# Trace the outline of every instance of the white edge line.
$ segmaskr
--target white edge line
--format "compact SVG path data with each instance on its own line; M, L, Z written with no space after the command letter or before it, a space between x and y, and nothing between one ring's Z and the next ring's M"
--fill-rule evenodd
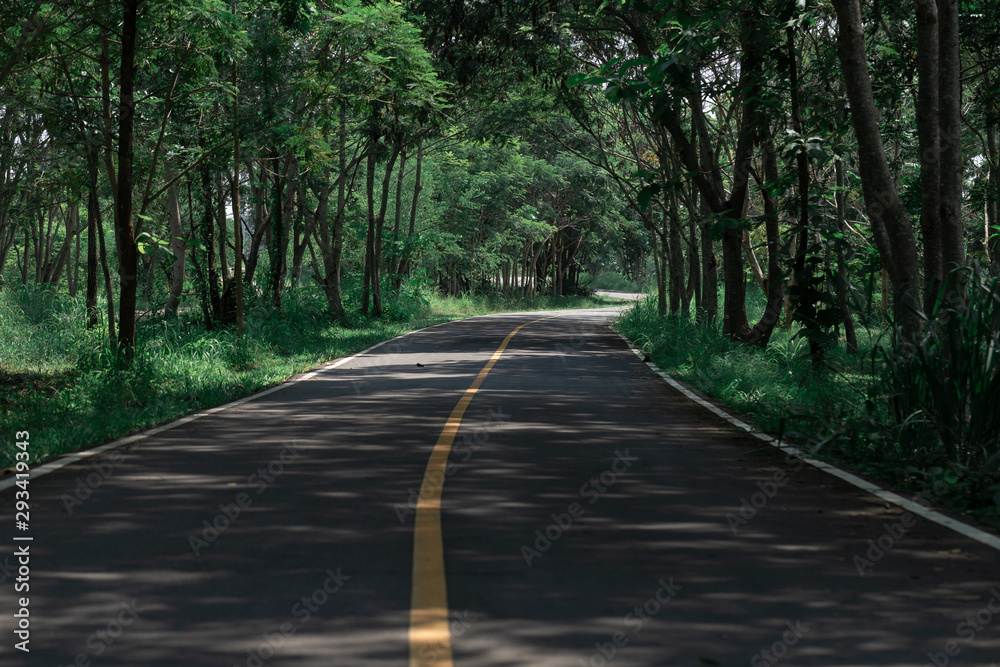
M149 437L205 417L266 396L303 381L310 379L324 371L334 369L376 349L406 336L439 326L462 320L449 320L401 334L374 344L356 353L324 364L304 374L272 387L239 399L181 417L171 422L150 428L89 449L66 454L29 470L28 480L32 480L84 459L103 453L109 450L136 443ZM0 480L0 492L13 487L17 481L16 475L11 473L7 478Z
M798 448L756 430L748 424L700 397L652 363L644 360L644 354L633 346L631 342L619 333L631 351L653 371L672 387L694 402L717 415L731 424L790 455L800 459L806 463L876 496L881 499L987 546L1000 551L1000 537L989 533L963 522L954 519L906 498L823 461L812 458Z
M328 362L299 376L272 387L239 399L187 415L168 423L157 426L87 449L66 454L29 470L28 480L32 480L84 459L143 440L149 437L219 412L263 397L295 384L312 378L324 371L331 370L349 362L382 346L407 336L440 326L479 318L525 314L537 311L526 311L522 313L494 313L441 322L407 332L374 344L354 354ZM12 473L0 481L0 492L13 487L17 481L16 474Z

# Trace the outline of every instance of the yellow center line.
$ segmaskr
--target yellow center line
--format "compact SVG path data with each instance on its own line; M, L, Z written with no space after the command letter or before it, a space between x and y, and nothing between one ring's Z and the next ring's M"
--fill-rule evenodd
M467 408L488 374L504 352L512 338L526 325L563 315L559 314L526 322L509 333L453 409L431 453L420 490L415 519L410 624L409 633L410 667L453 667L451 640L448 618L448 609L441 523L441 500L447 463L453 443Z

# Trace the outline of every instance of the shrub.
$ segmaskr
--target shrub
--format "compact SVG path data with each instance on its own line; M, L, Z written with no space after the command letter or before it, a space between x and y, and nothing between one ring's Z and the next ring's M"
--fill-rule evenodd
M921 313L924 329L914 340L907 340L897 329L889 346L883 350L885 373L889 386L890 416L900 427L900 445L904 458L932 463L950 463L991 474L1000 471L1000 363L1000 280L985 274L981 267L956 269L945 281L950 293L946 299L942 293L929 317Z

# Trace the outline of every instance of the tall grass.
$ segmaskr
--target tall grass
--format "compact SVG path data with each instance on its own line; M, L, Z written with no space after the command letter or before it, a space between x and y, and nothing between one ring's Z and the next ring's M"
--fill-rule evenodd
M268 307L261 298L247 313L243 339L230 329L205 330L200 309L182 310L177 318L145 317L138 320L136 357L129 366L120 365L103 326L86 330L83 301L33 286L0 290L0 432L10 434L24 429L31 432L33 462L42 461L249 394L278 383L299 372L412 329L439 322L498 311L601 306L611 302L577 297L512 300L440 298L415 284L386 299L383 319L359 316L354 307L344 322L333 323L327 314L325 297L313 286L285 292L281 310ZM0 448L0 469L11 466L14 459L11 437ZM355 296L351 283L347 285L348 304Z
M717 326L703 326L688 318L674 316L658 317L655 297L647 297L623 315L616 324L617 330L647 353L660 367L704 392L718 398L736 410L751 417L763 428L771 431L789 433L808 440L820 439L819 415L828 410L831 391L851 401L863 402L868 374L864 357L848 354L843 346L829 352L827 372L816 375L806 357L808 344L796 335L796 330L776 329L767 349L737 344L722 335ZM752 297L748 302L748 314L753 318L765 306ZM867 330L859 329L859 343L870 348L873 339Z
M850 354L842 344L828 353L824 369L816 371L807 357L808 346L793 330L777 329L767 350L732 343L714 326L700 326L685 318L657 316L655 298L649 297L621 316L615 327L648 354L659 367L748 417L762 429L799 442L817 455L849 466L888 483L929 498L990 524L1000 526L1000 409L1000 341L996 326L1000 319L1000 284L976 271L964 281L965 295L927 320L923 335L910 343L886 330L858 329L860 354ZM748 311L752 318L763 305L750 296Z
M898 430L897 447L900 458L925 476L928 469L948 478L968 491L964 495L986 494L1000 507L1000 337L1000 279L989 276L979 265L954 271L948 278L930 317L921 314L923 329L915 339L909 339L897 331L881 356L888 394L890 423Z

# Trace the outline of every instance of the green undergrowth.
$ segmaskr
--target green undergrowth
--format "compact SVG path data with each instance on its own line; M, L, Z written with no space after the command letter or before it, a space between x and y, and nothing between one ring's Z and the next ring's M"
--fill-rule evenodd
M280 310L259 304L247 310L244 338L239 338L233 329L206 330L200 309L183 309L177 318L143 317L138 321L136 357L127 368L120 364L108 342L106 324L90 330L85 327L83 300L29 286L0 290L0 431L5 435L0 451L0 469L13 466L15 431L30 431L31 462L40 462L262 390L307 369L416 328L469 316L507 311L614 306L612 300L584 297L505 299L482 297L457 299L434 296L416 290L388 300L381 320L352 314L343 322L333 323L325 311L326 303L319 291L304 288L286 293Z
M428 301L430 312L446 314L451 318L466 317L502 312L517 312L551 310L598 308L622 305L628 302L599 295L583 296L574 295L562 296L532 296L524 297L487 294L472 297L468 296L456 297L452 296L430 295Z
M826 372L816 375L804 356L808 349L807 342L795 336L792 330L776 329L767 348L735 344L721 334L717 326L701 326L692 320L674 316L662 318L657 315L655 297L647 297L623 315L616 324L617 329L651 358L663 370L721 401L738 412L752 418L759 427L769 432L811 440L818 435L819 420L812 417L832 408L831 397L838 403L863 403L871 368L869 353L879 333L860 328L858 333L861 355L848 354L843 344L828 355Z
M658 317L655 297L648 297L622 315L615 325L619 332L646 353L660 369L713 397L754 423L759 429L801 445L818 458L841 464L912 495L918 495L995 527L1000 527L1000 480L995 459L973 467L952 455L936 433L925 406L911 406L901 413L901 386L886 364L885 349L891 349L893 336L881 329L857 328L859 353L851 354L842 340L827 355L824 369L815 370L807 356L808 345L793 329L776 329L767 349L733 343L714 326L704 326L678 316ZM752 298L747 310L752 322L764 305Z
M581 284L590 289L599 289L630 292L641 292L645 291L643 286L637 282L618 273L606 272L594 275L585 274L581 276Z

